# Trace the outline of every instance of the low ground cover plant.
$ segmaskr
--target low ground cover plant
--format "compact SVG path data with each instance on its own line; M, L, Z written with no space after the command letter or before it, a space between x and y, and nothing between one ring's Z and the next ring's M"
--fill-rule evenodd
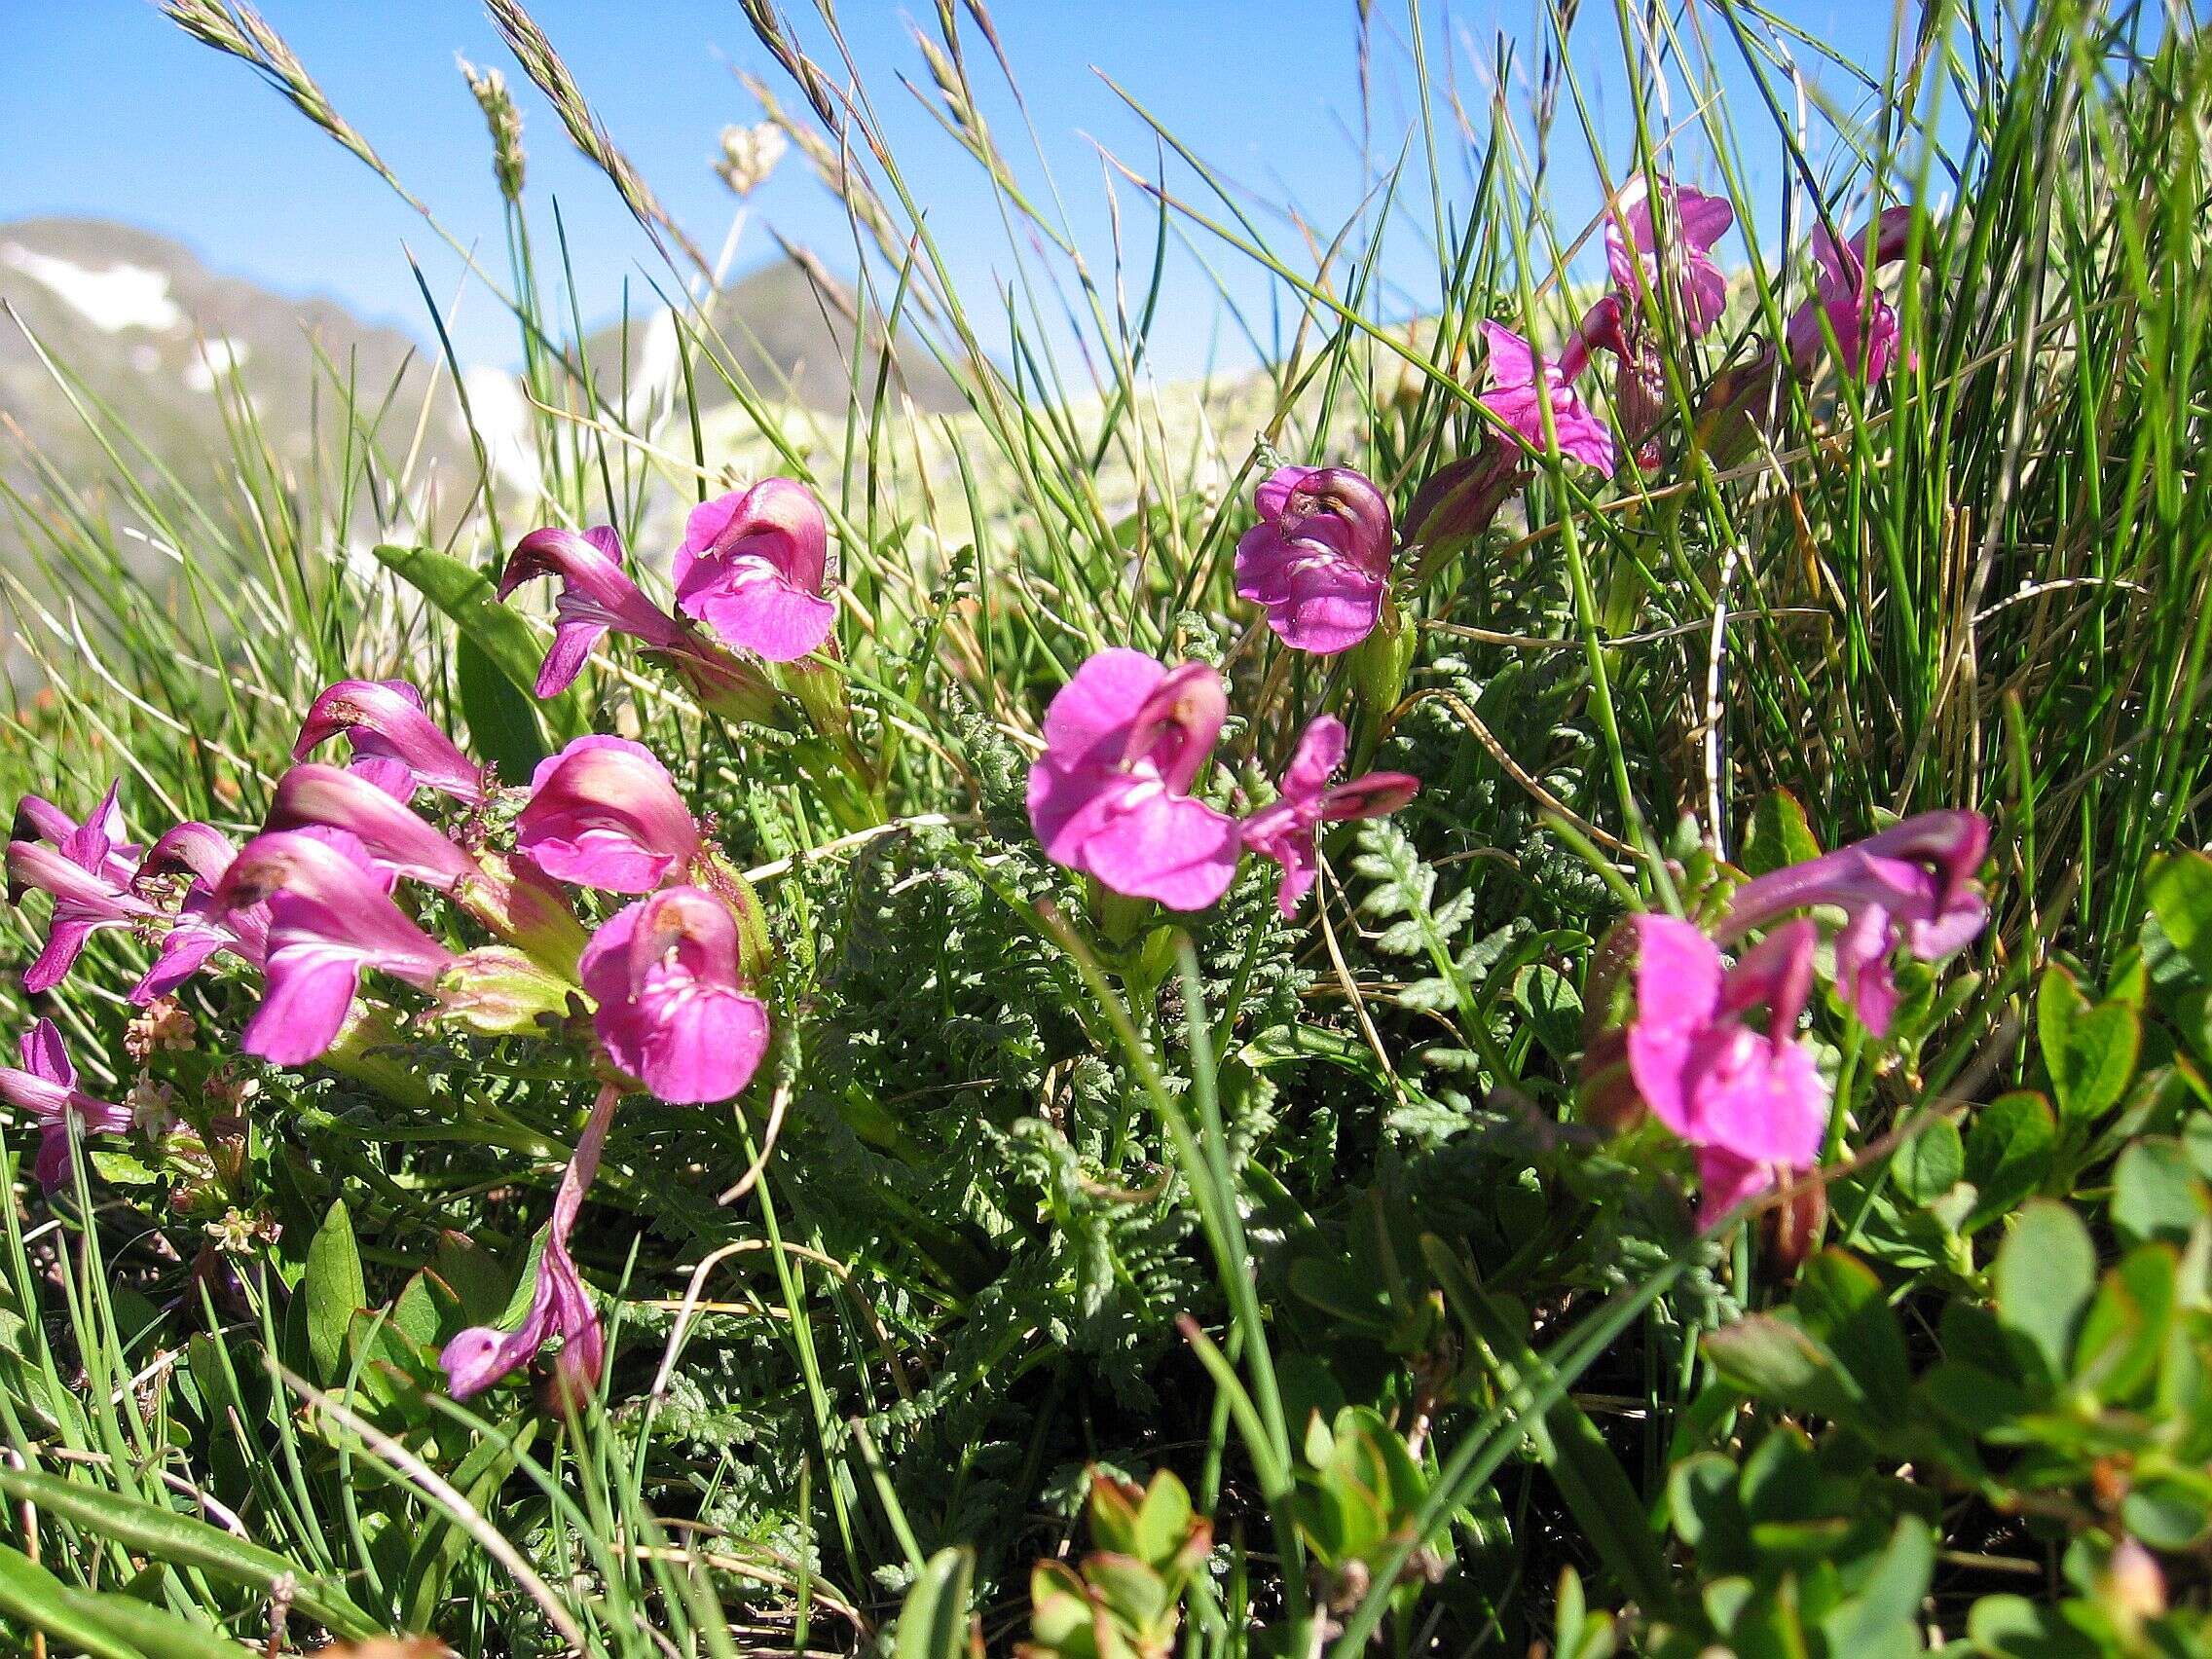
M2206 55L2178 11L1936 8L1872 70L1750 6L1548 20L1473 108L1423 25L1362 11L1357 51L1403 50L1421 94L1413 138L1342 231L1266 215L1195 154L1109 174L1155 226L1149 290L1131 244L1103 277L998 135L1018 129L1017 30L972 4L917 27L921 99L1006 208L1015 284L996 329L950 276L834 16L745 12L783 77L721 164L739 203L787 141L852 214L851 398L825 420L739 375L705 260L622 155L555 45L514 0L492 3L520 67L658 246L682 374L641 390L565 317L506 82L470 66L508 216L510 271L479 276L516 316L539 465L524 499L486 459L456 504L364 443L301 475L239 413L236 500L191 500L130 463L127 412L82 403L117 470L11 498L14 522L78 608L10 589L42 684L10 717L12 980L0 1244L0 1651L100 1654L1197 1654L2181 1655L2212 1647L2212 827L2206 823ZM1159 276L1178 249L1264 269L1281 317L1235 316L1265 367L1164 390L1143 365ZM166 0L181 27L251 66L368 166L385 166L267 21L229 0ZM929 355L970 408L927 419L901 396L902 359ZM1580 124L1598 208L1575 225L1547 195ZM1609 47L1632 122L1598 128L1585 73ZM177 550L172 587L128 574L126 534ZM1407 237L1431 256L1419 303L1398 304Z

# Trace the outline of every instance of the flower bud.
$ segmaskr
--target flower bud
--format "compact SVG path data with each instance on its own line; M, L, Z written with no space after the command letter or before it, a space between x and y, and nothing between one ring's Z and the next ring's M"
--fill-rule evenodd
M1379 730L1398 702L1419 645L1418 632L1385 591L1376 629L1350 652L1353 680L1361 701L1372 714L1375 724L1370 730ZM1372 743L1363 749L1361 758L1372 752Z
M693 880L724 902L737 925L737 959L740 975L751 981L765 977L774 964L774 950L759 899L745 877L719 849L709 845L693 866Z
M1771 1268L1776 1278L1785 1280L1794 1275L1813 1251L1823 1232L1826 1216L1826 1183L1818 1181L1803 1184L1790 1197L1766 1212L1762 1220L1765 1264Z
M1602 1030L1586 1046L1579 1067L1575 1096L1578 1115L1608 1135L1624 1134L1641 1121L1645 1110L1630 1073L1625 1027L1613 1026Z
M2126 1536L2114 1548L2104 1570L2096 1579L2100 1598L2119 1625L2134 1639L2145 1621L2162 1616L2168 1605L2165 1580L2155 1556L2138 1541Z
M487 855L487 863L497 862L508 880L505 935L535 962L554 973L571 978L589 934L577 917L565 890L525 855L498 861L497 855Z
M1714 380L1698 409L1693 439L1695 446L1708 454L1716 467L1731 468L1745 461L1756 449L1760 433L1771 432L1779 416L1776 396L1779 356L1771 344L1762 344L1753 357L1726 368Z
M789 725L777 689L759 670L719 649L701 645L696 648L649 654L675 672L703 708L728 721L784 729Z
M1417 493L1407 514L1407 540L1421 550L1415 571L1416 585L1426 579L1440 560L1488 531L1506 500L1520 488L1530 474L1525 455L1496 436L1487 433L1477 453L1447 463L1429 476Z

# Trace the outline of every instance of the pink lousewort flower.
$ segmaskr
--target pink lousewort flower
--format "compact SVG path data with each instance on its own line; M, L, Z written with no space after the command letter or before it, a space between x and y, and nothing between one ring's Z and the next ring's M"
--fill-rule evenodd
M92 934L102 929L153 927L166 920L162 911L131 890L139 847L123 842L124 828L117 802L117 786L112 783L99 805L81 826L42 797L27 796L19 803L16 819L17 837L9 842L6 857L8 898L13 904L31 889L47 893L55 901L46 940L38 956L23 973L23 988L32 994L50 990L65 977Z
M684 880L705 847L697 824L663 764L644 746L612 736L587 734L538 764L532 779L529 800L515 822L517 848L548 874L574 885L626 894L646 894L669 882Z
M212 909L222 918L266 902L268 918L263 1000L241 1035L244 1051L280 1065L299 1065L319 1057L337 1039L352 1007L362 971L370 967L427 992L459 959L399 909L389 894L389 871L381 871L360 844L342 832L282 830L259 834L242 848L216 887Z
M610 629L638 639L650 648L682 654L691 644L683 626L649 601L623 569L621 541L611 526L599 526L580 535L558 527L541 528L523 537L511 553L498 588L498 596L504 601L521 582L540 575L556 575L563 585L555 609L555 637L535 682L539 698L555 697L574 682L598 641Z
M596 1389L605 1365L605 1338L595 1309L568 1247L583 1198L594 1178L619 1090L610 1085L601 1090L573 1157L560 1183L539 1259L532 1303L523 1323L510 1334L486 1325L461 1331L442 1350L439 1360L455 1399L467 1400L530 1361L547 1341L558 1338L564 1345L554 1363L551 1388L555 1409L577 1410Z
M770 1031L765 1004L747 992L739 963L739 924L724 902L700 887L677 886L633 903L602 924L581 957L580 979L597 1004L593 1027L613 1063L662 1100L674 1103L710 1103L731 1098L747 1086L766 1050Z
M1392 527L1388 505L1370 479L1347 467L1280 467L1255 489L1255 507L1262 521L1239 538L1234 563L1237 594L1264 607L1270 627L1292 648L1323 655L1345 651L1370 636L1380 619L1390 570Z
M42 1017L19 1041L20 1068L0 1067L0 1099L40 1123L41 1141L33 1171L43 1188L51 1194L68 1178L72 1131L121 1133L129 1129L133 1119L130 1109L92 1097L77 1087L77 1074L53 1021Z
M81 863L86 856L93 860L83 866L115 880L127 880L142 849L123 839L127 832L118 800L119 780L111 783L99 805L81 826L62 809L38 795L25 795L18 801L13 839L41 840L57 847L76 841L72 856Z
M133 888L143 894L151 884L182 878L183 885L169 928L161 940L154 965L130 993L131 1002L142 1005L174 990L200 970L216 952L227 951L258 969L265 958L268 919L265 905L250 905L225 917L216 914L213 897L238 849L214 827L189 820L166 831L148 850L133 879Z
M1837 240L1824 225L1811 239L1818 271L1814 296L1791 313L1786 336L1788 354L1799 376L1810 375L1826 337L1822 321L1833 335L1838 357L1849 373L1869 384L1885 379L1894 361L1900 330L1896 311L1875 287L1874 274L1905 257L1913 209L1901 206L1888 209L1848 244ZM1870 268L1862 255L1871 239L1875 255Z
M729 493L692 508L673 564L679 610L703 623L725 643L777 662L793 661L821 648L834 623L835 606L825 595L829 526L815 495L793 480L768 477L743 492Z
M1240 847L1235 821L1189 793L1209 758L1227 713L1227 698L1217 672L1193 661L1172 669L1134 649L1111 647L1093 654L1051 702L1044 724L1046 751L1032 765L1026 797L1033 829L1049 857L1063 866L1092 875L1111 891L1183 910L1200 909L1222 898L1234 876Z
M1886 1037L1899 1000L1890 958L1900 944L1921 961L1941 961L1974 940L1986 923L1988 906L1974 878L1987 852L1991 832L1986 819L1971 810L1947 809L1919 814L1854 844L1755 878L1737 890L1718 935L1724 943L1789 911L1819 906L1840 906L1846 918L1834 940L1836 984L1869 1033Z
M1542 407L1549 405L1561 453L1611 476L1615 467L1615 444L1611 429L1588 408L1570 385L1588 365L1592 346L1620 350L1620 305L1613 296L1600 300L1569 338L1556 360L1540 359L1527 339L1493 321L1485 320L1480 327L1489 350L1490 387L1477 400L1503 422L1531 449L1544 454L1547 444Z
M346 734L353 759L351 767L402 801L411 798L417 787L425 787L476 807L489 799L483 772L425 713L421 691L404 681L344 681L332 684L315 698L291 753L296 761L335 735Z
M1645 290L1676 309L1689 337L1703 336L1718 320L1725 304L1726 278L1709 252L1734 222L1730 203L1660 177L1653 192L1652 182L1639 176L1622 193L1607 219L1604 234L1608 267L1617 292L1635 313ZM1672 283L1661 282L1662 262L1675 274ZM1653 203L1655 193L1660 205L1659 224L1654 225Z
M1826 1122L1827 1092L1809 1051L1794 1035L1809 991L1817 935L1802 919L1776 929L1730 967L1714 940L1688 922L1649 913L1635 918L1635 1013L1626 1037L1628 1067L1638 1094L1655 1118L1695 1150L1702 1193L1701 1224L1709 1228L1736 1204L1774 1184L1778 1173L1806 1169L1817 1161ZM1769 1012L1765 1031L1755 1030L1739 1016L1760 1004Z
M492 893L493 879L476 860L409 807L358 772L314 762L304 762L291 767L280 780L263 828L272 832L318 826L350 833L373 861L401 876L459 899L479 898Z
M1282 781L1279 798L1243 821L1243 846L1283 866L1276 902L1284 918L1292 917L1318 875L1318 830L1324 822L1385 816L1409 802L1419 788L1419 780L1404 773L1375 772L1331 788L1328 779L1343 761L1346 748L1346 730L1339 719L1325 714L1308 725Z

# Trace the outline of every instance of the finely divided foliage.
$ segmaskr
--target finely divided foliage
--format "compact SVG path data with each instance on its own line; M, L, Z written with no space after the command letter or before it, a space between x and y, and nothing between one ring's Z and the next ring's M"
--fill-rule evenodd
M508 240L498 272L408 196L517 324L531 466L496 461L457 371L421 419L464 423L480 475L430 481L380 444L382 392L330 362L308 464L234 399L232 494L191 498L43 350L113 469L94 481L40 464L7 503L22 672L1 761L16 808L0 1294L0 1651L112 1655L1131 1654L2212 1654L2212 866L2206 774L2207 55L2181 9L1931 6L1872 67L1735 0L1542 20L1533 52L1365 5L1336 50L1404 69L1416 122L1402 148L1364 111L1366 199L1340 227L1268 209L1168 132L1110 168L1112 248L1079 244L1042 154L1018 160L1020 30L971 0L916 28L917 96L1003 212L1005 288L964 291L833 10L743 9L780 79L719 165L741 208L789 145L852 215L851 286L804 256L850 347L848 400L830 416L743 374L745 320L588 101L588 54L493 0L518 66L648 234L669 378L555 307L575 249L526 182L522 86L463 64L490 127ZM1260 368L1161 386L1147 338L1178 263L1249 269L1218 295ZM401 184L273 27L238 0L164 0L397 190ZM925 420L907 390L929 369L968 407Z

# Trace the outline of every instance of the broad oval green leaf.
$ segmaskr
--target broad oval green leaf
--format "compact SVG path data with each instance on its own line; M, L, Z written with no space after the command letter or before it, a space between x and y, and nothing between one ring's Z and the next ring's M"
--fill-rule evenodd
M333 1201L310 1245L303 1284L310 1352L322 1382L334 1382L342 1373L347 1334L354 1313L367 1306L366 1283L350 1220L342 1198Z
M492 580L464 562L427 548L381 544L374 549L377 559L442 611L510 684L534 701L535 683L547 642L523 615L498 600ZM583 696L573 685L556 697L534 705L557 743L582 734L589 728Z
M903 1600L894 1634L893 1659L961 1659L972 1651L971 1623L968 1611L974 1578L974 1555L966 1548L947 1548L931 1557Z
M2062 1382L2068 1374L2075 1330L2096 1288L2096 1253L2086 1227L2069 1206L2052 1200L2039 1200L2024 1206L1999 1252L1994 1269L1997 1309L2004 1327L2022 1340L2042 1358L2051 1384Z

